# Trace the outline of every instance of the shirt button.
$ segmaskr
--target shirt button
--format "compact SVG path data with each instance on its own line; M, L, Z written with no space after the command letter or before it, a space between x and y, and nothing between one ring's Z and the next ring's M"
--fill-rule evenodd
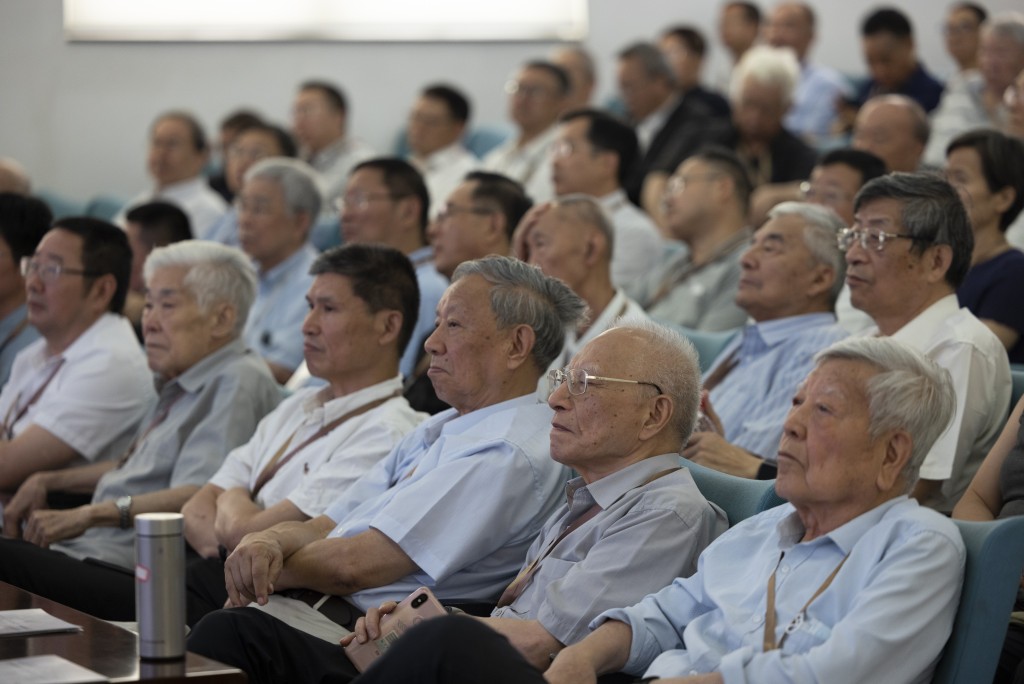
M751 621L755 624L759 624L764 621L764 617L760 615L756 615L752 616Z
M790 568L788 565L783 565L779 568L782 574L786 574L789 572Z

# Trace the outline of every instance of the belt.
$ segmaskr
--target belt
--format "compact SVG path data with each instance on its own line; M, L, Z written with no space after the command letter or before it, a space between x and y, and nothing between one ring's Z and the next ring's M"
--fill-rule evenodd
M363 611L339 596L325 594L307 589L290 589L281 592L283 596L303 602L319 612L333 622L347 629L352 631L358 618L364 615Z

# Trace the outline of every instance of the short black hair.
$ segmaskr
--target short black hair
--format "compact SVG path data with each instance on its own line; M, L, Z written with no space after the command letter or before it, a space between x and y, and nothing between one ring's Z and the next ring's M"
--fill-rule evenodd
M507 235L510 240L517 225L532 205L532 200L526 193L522 185L516 181L501 174L483 171L474 171L465 176L464 181L477 183L471 195L472 199L493 205L494 209L505 215Z
M861 29L861 36L866 37L873 36L883 33L888 33L898 38L910 38L913 34L912 28L909 18L898 9L890 7L884 7L875 10L864 19Z
M32 256L42 238L50 228L53 216L47 204L38 198L6 192L0 194L0 236L7 244L10 249L14 265L18 264L22 258Z
M620 60L635 60L639 62L647 76L653 79L662 79L671 84L675 84L676 76L661 51L651 43L643 42L636 42L621 50L616 57Z
M239 131L239 134L252 131L257 131L266 132L274 138L281 152L280 156L291 158L297 157L298 149L293 137L290 133L280 126L265 121L261 121L256 123L242 127Z
M564 96L568 95L571 89L571 80L567 71L560 66L552 62L545 60L532 60L525 63L521 69L533 69L545 71L555 79L559 96Z
M993 129L976 129L960 134L949 143L946 149L947 158L954 150L963 148L972 149L977 153L981 163L981 167L989 192L997 192L1008 186L1015 191L1014 201L1000 217L999 226L1004 233L1024 208L1024 167L1021 162L1024 158L1024 142L1017 138L1006 135Z
M347 114L348 110L348 102L344 93L341 88L327 81L321 80L307 80L301 84L299 88L300 92L307 90L315 90L323 94L331 108L343 114Z
M310 275L333 274L341 275L350 279L354 294L366 303L373 314L382 310L398 310L403 318L398 341L398 357L402 356L411 339L417 323L420 301L420 294L415 270L409 259L397 249L383 245L361 244L351 244L328 249L316 259L310 269Z
M86 284L90 287L97 277L109 274L114 276L116 285L114 294L109 303L108 310L113 313L122 313L129 287L132 261L132 255L125 231L109 222L90 217L69 217L60 219L54 224L53 229L61 229L76 235L82 239L82 258L83 270L93 275L86 277Z
M847 147L830 150L817 162L816 166L823 167L839 164L845 165L859 172L861 176L860 186L888 172L884 161L872 153L865 151Z
M151 131L159 122L170 119L178 120L185 124L189 131L193 147L197 152L202 152L208 150L208 141L204 129L195 116L188 112L181 110L172 110L160 114L154 121Z
M192 239L193 235L188 216L176 205L161 200L133 206L125 215L126 221L138 225L140 229L140 236L148 250L185 240Z
M617 181L623 187L639 157L639 147L637 137L632 128L606 112L591 108L572 110L561 117L561 122L565 123L578 119L584 119L588 121L587 139L596 149L613 153L618 157Z
M677 39L685 45L688 51L701 57L705 56L707 48L707 43L703 34L697 27L690 25L677 25L665 29L662 34L663 38L671 37Z
M988 12L984 7L972 2L957 2L951 8L951 10L965 10L974 14L979 24L980 24L987 20L988 16Z
M457 122L464 123L470 119L471 107L468 99L463 93L451 86L444 84L433 84L423 89L421 96L426 98L439 100L444 103L451 117Z
M261 117L256 113L250 110L241 109L230 113L221 120L219 127L221 130L226 129L239 131L262 123Z
M729 8L733 7L742 9L745 21L752 24L760 24L762 21L762 13L760 9L756 4L749 2L736 1L726 3L725 8Z
M745 216L749 210L750 198L754 190L753 182L748 168L736 153L728 148L716 145L707 145L688 158L703 162L713 167L721 173L731 178L736 196L741 205L742 212Z
M429 219L430 196L422 175L408 161L395 157L378 157L361 162L354 167L351 173L364 169L379 171L390 194L396 198L412 196L420 201L420 223L422 239L426 244L426 230Z

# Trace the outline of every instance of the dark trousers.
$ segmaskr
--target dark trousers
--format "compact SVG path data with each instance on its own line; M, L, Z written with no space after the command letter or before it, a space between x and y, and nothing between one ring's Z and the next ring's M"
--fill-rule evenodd
M1008 628L994 680L995 684L1024 684L1024 627L1015 623L1011 623Z
M224 563L218 558L204 558L191 552L186 559L186 621L189 627L194 627L202 617L211 612L223 608L228 598L224 575Z
M341 647L295 629L274 617L254 608L220 609L207 615L196 624L188 638L188 650L236 667L246 672L250 681L256 684L308 684L349 682L358 674Z

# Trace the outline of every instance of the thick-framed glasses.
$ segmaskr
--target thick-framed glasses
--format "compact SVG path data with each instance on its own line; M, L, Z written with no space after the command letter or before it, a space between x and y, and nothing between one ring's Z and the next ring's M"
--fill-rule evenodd
M81 269L68 268L58 263L42 263L31 257L22 257L20 264L20 271L23 277L27 277L31 274L35 274L43 281L47 283L51 283L55 281L62 275L71 275L89 277L99 277L98 273Z
M394 201L406 196L383 192L377 193L353 194L344 196L335 201L335 207L339 214L343 212L347 209L354 211L365 211L373 201Z
M460 214L470 214L480 216L486 216L495 213L495 210L482 207L462 206L450 203L445 203L441 208L437 215L438 220L446 220L454 217Z
M930 238L894 233L878 230L871 230L863 228L844 228L837 234L837 244L840 251L846 252L856 241L862 249L878 252L882 252L887 242L891 240L902 239L916 241L931 242Z
M590 381L596 381L600 383L611 382L652 386L661 394L662 390L658 385L652 382L622 379L590 375L583 369L564 368L560 370L556 369L550 370L547 375L549 383L548 397L562 384L566 383L570 395L577 396L584 394L587 390Z

